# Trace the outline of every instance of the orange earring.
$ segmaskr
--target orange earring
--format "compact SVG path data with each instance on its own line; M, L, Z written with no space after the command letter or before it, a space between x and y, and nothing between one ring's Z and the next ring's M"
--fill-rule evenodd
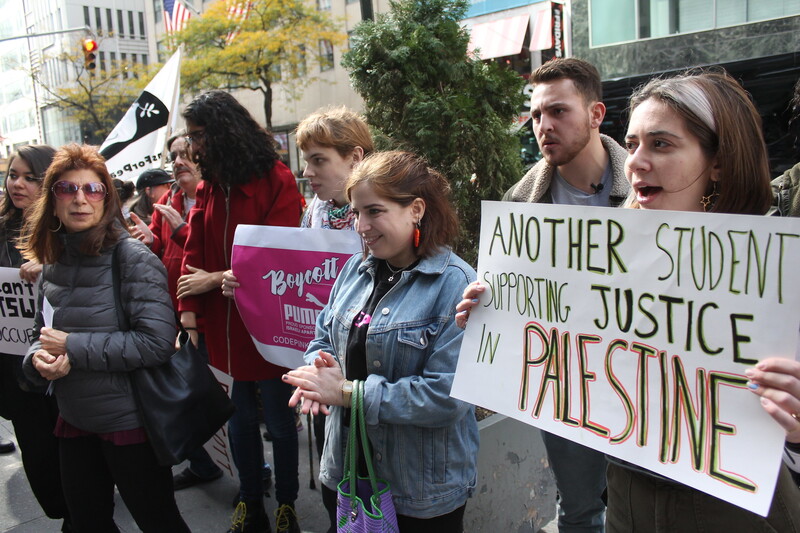
M420 225L417 221L413 236L414 238L414 247L417 248L419 247L420 235Z

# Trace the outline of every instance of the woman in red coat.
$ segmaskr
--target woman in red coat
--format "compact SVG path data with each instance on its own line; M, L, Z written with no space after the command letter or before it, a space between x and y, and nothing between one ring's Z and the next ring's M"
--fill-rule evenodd
M302 200L291 172L278 158L272 138L231 95L222 91L212 91L195 98L182 113L188 125L186 139L203 178L197 189L195 206L189 216L189 236L184 250L183 275L179 280L177 291L182 324L196 337L196 315L202 315L205 322L206 341L211 364L234 377L232 398L237 410L229 422L229 437L240 480L240 503L230 532L270 532L270 525L263 506L261 473L263 462L262 446L258 417L257 390L260 390L267 429L272 436L275 464L278 531L299 532L294 507L298 489L298 444L293 410L287 406L292 390L279 379L286 370L265 361L254 346L233 301L223 296L221 289L223 272L229 269L234 233L239 224L297 226L300 219Z

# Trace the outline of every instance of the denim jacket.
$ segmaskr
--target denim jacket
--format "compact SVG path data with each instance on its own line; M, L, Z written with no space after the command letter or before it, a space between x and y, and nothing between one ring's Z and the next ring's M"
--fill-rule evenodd
M479 438L473 405L449 397L464 332L454 322L455 309L465 287L476 278L475 270L449 250L442 250L434 256L422 259L416 267L402 273L401 280L379 301L368 327L366 346L368 377L365 384L365 407L367 428L377 475L390 482L397 513L418 518L430 518L451 512L464 504L475 487ZM377 263L371 255L364 261L359 253L346 263L334 285L328 304L317 319L315 340L309 344L305 358L310 365L321 350L332 353L344 369L348 335L354 318L363 308L372 292ZM342 425L343 407L332 406L326 425L326 438L320 470L320 481L334 491L341 480L347 436Z

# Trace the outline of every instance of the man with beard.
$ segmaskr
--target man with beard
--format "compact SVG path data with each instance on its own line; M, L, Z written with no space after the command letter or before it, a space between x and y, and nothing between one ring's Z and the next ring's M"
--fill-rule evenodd
M529 79L533 87L531 106L533 129L543 157L527 174L503 196L506 201L618 207L626 198L630 188L623 169L627 152L611 138L598 132L605 114L599 73L594 66L580 59L552 59L534 71ZM542 436L555 477L559 495L559 532L602 532L604 528L604 500L606 462L604 454L555 435L543 432Z
M137 225L129 230L133 236L146 243L156 255L160 257L167 270L169 287L174 309L178 310L177 284L180 277L184 248L189 232L189 228L186 222L191 209L195 204L197 187L200 180L200 172L189 156L185 133L181 132L168 139L169 159L173 165L172 170L178 190L170 189L153 204L154 210L152 220L149 226L145 225L136 214L132 213L131 218ZM220 478L223 472L214 462L206 451L201 446L188 457L190 465L173 477L174 490L180 490L196 485L213 481ZM198 317L197 326L201 333L199 339L201 353L206 353L202 331L203 321ZM195 275L210 277L208 273L197 269Z

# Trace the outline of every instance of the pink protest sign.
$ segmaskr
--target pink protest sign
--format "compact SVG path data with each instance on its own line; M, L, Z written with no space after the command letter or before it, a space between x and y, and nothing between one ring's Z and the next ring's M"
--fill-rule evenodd
M241 317L261 355L268 361L283 367L295 368L304 364L302 357L308 344L314 338L316 319L326 303L338 273L349 258L361 250L361 239L355 232L320 229L241 225L236 230L232 255L232 268L241 286L235 292L235 301Z

